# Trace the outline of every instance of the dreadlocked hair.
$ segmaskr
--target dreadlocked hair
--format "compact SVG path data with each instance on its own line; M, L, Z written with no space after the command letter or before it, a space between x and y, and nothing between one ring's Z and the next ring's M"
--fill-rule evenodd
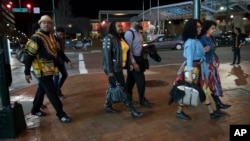
M119 33L117 33L116 26L116 21L115 21L111 22L111 23L109 27L108 33L112 35L118 39L121 40L121 37Z

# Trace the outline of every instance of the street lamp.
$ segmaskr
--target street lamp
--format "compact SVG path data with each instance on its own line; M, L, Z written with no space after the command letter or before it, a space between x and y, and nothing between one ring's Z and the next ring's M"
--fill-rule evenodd
M52 8L53 17L54 29L56 29L56 22L55 9L55 5L54 0L52 0L52 6L53 10Z

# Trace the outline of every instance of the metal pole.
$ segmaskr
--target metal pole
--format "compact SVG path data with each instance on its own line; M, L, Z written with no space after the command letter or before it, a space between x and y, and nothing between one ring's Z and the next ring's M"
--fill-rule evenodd
M159 13L159 0L158 1L158 13L157 11L158 15L158 36L160 32L160 26Z
M144 0L143 1L143 22L144 20Z
M19 0L19 8L21 8L21 0Z
M226 9L227 7L226 12L226 31L228 31L228 21L229 17L228 13L229 5L229 0L226 1L226 7L227 5Z
M53 16L54 27L56 30L56 20L55 11L55 7L54 0L52 0L52 2L53 10L52 8Z
M194 7L194 9L193 18L196 19L200 19L200 14L201 4L201 0L193 0L194 5L193 3Z

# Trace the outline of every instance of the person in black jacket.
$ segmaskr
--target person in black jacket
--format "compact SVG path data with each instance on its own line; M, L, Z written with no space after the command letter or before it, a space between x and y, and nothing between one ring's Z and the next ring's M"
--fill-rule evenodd
M58 56L56 60L56 64L60 73L60 74L56 75L54 75L54 83L58 90L58 95L61 100L65 98L65 97L62 92L61 89L61 88L63 85L65 81L68 76L67 70L65 66L65 62L69 62L67 63L72 67L73 67L73 63L70 60L66 55L64 55L65 57L63 58L59 56ZM64 54L65 45L64 42L64 35L65 31L62 27L58 27L56 30L55 35L56 39L59 43L61 49L59 50ZM60 77L59 75L61 74L61 78Z
M127 91L125 83L125 80L123 72L123 68L126 67L129 55L128 53L129 51L129 47L128 45L123 38L123 34L122 26L120 22L115 22L115 21L110 24L108 34L104 37L103 41L102 54L102 68L108 77L109 84L111 88L116 86L118 82L121 87L124 95L122 100L127 107L130 112L132 117L140 117L144 114L140 112L138 112L134 109L133 105L129 99L127 99ZM109 98L107 97L105 107L106 112L112 113L116 113L117 111L116 110L112 108L113 101Z
M234 56L233 61L231 65L240 64L241 57L240 52L241 47L244 43L244 38L241 33L241 29L237 27L235 27L234 30L235 35L233 44L233 48ZM237 64L236 62L237 59Z

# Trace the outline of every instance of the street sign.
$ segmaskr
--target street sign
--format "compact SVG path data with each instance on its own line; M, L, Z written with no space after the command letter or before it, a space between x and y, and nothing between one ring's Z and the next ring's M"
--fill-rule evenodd
M40 7L34 7L33 10L34 14L40 14Z
M12 12L18 12L16 13L20 12L18 13L24 13L28 12L28 9L26 8L12 8Z

